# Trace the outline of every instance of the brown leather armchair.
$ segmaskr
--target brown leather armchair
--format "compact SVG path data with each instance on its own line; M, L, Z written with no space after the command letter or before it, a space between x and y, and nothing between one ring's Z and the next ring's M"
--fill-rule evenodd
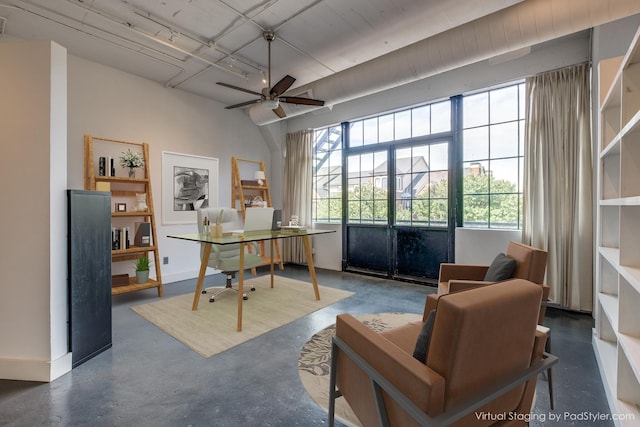
M453 425L458 426L525 425L531 409L537 374L558 360L553 356L543 354L546 335L535 331L542 294L541 287L525 280L517 279L487 287L439 296L426 359L420 362L412 354L424 322L413 323L378 334L348 314L338 315L336 325L336 336L333 340L329 417L332 426L336 397L343 395L364 426L380 426Z
M512 241L508 245L505 255L517 262L512 278L524 279L543 286L543 302L548 301L550 288L543 284L546 270L548 255L546 251L530 246ZM456 292L497 283L484 281L485 275L490 266L486 265L475 265L463 264L441 263L438 284L438 295ZM546 303L542 303L538 322L542 324L544 318Z
M543 293L538 318L538 324L543 325L550 290L549 286L543 284L546 270L548 255L546 251L527 245L511 241L508 245L505 255L509 258L516 260L516 267L512 277L528 280L534 283L541 285ZM463 291L497 283L483 280L488 269L489 265L474 265L443 263L440 267L438 290L438 295ZM550 409L554 409L552 378L552 372L549 368L546 378L548 383ZM435 308L437 301L437 295L428 295L425 307L426 313ZM538 330L547 334L546 351L550 352L549 328L542 327Z

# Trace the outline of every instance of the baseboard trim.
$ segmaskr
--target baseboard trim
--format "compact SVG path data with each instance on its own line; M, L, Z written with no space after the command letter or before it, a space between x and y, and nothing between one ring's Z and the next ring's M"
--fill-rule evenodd
M22 359L0 359L0 379L44 382L51 382L72 370L72 353L68 352L61 357L53 361Z

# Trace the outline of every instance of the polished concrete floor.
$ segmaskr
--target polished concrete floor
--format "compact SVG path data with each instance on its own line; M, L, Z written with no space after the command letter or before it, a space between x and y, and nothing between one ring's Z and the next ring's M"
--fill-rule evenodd
M298 353L305 342L317 331L333 323L337 314L343 312L358 314L381 312L422 312L425 294L433 292L433 288L345 273L317 270L320 284L353 291L355 295L211 358L204 359L130 310L132 306L157 299L155 289L113 298L113 347L51 383L41 383L0 380L0 426L327 426L327 414L306 393L300 382L297 371ZM530 425L597 425L590 422L574 420L579 413L609 413L591 344L591 316L550 309L547 314L547 324L552 330L552 351L562 359L553 372L555 411L550 411L546 380L539 379L535 409ZM166 297L194 291L195 280L164 285ZM307 269L288 265L281 274L308 281ZM207 284L223 284L224 276L217 275L207 278ZM599 422L598 426L613 425Z

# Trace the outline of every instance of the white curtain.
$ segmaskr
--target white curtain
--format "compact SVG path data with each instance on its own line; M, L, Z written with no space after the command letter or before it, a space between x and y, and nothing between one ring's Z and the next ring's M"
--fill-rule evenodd
M524 180L523 242L547 250L549 254L546 281L551 288L550 297L551 301L572 310L592 312L593 290L592 281L593 249L592 186L592 148L590 132L590 68L587 63L530 77L526 81L526 122Z
M283 212L282 223L287 225L293 214L298 216L300 225L312 226L312 167L313 145L313 130L304 130L286 134L283 203ZM284 240L283 261L301 264L306 262L303 245L300 238L289 238Z

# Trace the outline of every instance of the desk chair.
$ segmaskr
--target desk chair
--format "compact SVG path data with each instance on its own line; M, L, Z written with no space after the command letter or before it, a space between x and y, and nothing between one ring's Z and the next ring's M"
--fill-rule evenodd
M212 249L208 263L208 267L220 270L226 275L226 284L224 288L213 291L213 287L203 289L202 294L212 293L208 302L215 302L215 298L222 293L229 291L233 291L238 292L238 290L232 287L232 280L239 268L241 244L234 244L220 245L212 244ZM205 208L197 211L198 229L199 233L203 233L204 225L203 227L205 217L213 224L219 220L224 230L241 229L242 223L236 210L231 208ZM263 259L257 254L257 250L252 253L245 253L244 258L244 269L250 269L263 264ZM204 244L201 244L201 257L204 249ZM248 296L243 292L243 299L247 300ZM251 285L251 291L255 291L255 287Z

